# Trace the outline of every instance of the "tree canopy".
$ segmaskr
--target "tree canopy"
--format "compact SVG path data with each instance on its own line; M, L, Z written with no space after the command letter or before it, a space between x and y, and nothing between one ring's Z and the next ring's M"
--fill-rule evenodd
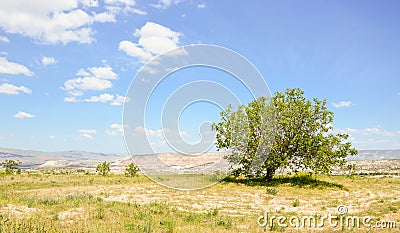
M304 92L298 87L281 92L276 92L271 98L261 97L245 105L240 105L235 112L231 106L220 113L221 121L213 124L213 128L216 132L216 145L218 150L225 149L231 152L225 157L232 165L231 169L234 176L244 175L248 177L264 177L270 181L278 168L286 168L293 172L308 170L314 173L330 173L335 165L347 169L346 156L357 154L357 150L353 148L350 142L346 141L348 134L332 134L332 124L334 117L334 113L326 108L327 101L315 98L311 101L304 97Z

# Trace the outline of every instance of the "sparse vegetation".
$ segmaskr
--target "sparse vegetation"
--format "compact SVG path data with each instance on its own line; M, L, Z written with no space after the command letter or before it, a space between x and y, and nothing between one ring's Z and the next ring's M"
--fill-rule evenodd
M292 203L293 208L294 207L298 207L300 204L300 203L299 199L295 199Z
M274 177L271 183L244 180L240 182L236 179L232 182L226 180L208 188L189 192L184 192L162 187L140 174L134 177L111 174L106 176L86 175L81 173L61 174L54 175L50 173L29 174L23 173L19 176L0 175L0 224L3 232L186 232L261 232L265 230L257 226L257 219L265 208L273 215L282 216L336 213L337 205L346 205L349 209L349 213L358 216L371 216L373 221L384 220L400 221L399 211L400 203L398 196L400 189L400 180L389 176L383 177L359 176L355 175L351 178L344 176L329 176L287 175ZM366 232L364 228L350 230L347 232ZM389 228L378 232L391 232ZM274 225L273 229L285 231ZM333 229L329 228L320 232L328 232ZM307 233L310 228L302 230Z

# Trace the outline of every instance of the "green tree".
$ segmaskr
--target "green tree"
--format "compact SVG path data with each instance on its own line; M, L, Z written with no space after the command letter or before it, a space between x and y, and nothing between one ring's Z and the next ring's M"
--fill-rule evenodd
M110 171L110 163L105 161L102 163L98 164L96 168L96 172L102 175L103 176L107 175Z
M125 175L128 176L132 177L136 176L139 171L140 170L138 166L137 167L134 163L130 163L130 164L126 166L125 171Z
M311 101L304 97L304 92L298 87L281 92L276 92L272 98L261 97L251 102L247 105L242 105L234 112L231 107L220 113L221 121L213 124L213 128L216 132L216 145L218 150L226 149L231 152L225 157L232 165L231 169L234 176L244 175L248 177L264 177L267 181L271 180L277 169L286 168L296 172L308 169L315 173L330 173L335 165L345 169L351 167L346 164L346 156L358 154L356 150L352 147L350 142L346 142L348 134L331 134L332 128L331 124L335 114L326 108L327 101L315 98Z
M6 174L19 174L21 171L19 167L19 164L21 164L21 161L17 160L18 161L6 159L1 164L1 165L4 169Z

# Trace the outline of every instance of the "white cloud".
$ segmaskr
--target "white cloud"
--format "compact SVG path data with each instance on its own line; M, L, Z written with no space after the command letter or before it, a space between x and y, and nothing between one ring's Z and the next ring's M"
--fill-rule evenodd
M139 15L147 15L147 12L142 10L136 9L132 9L132 12Z
M12 95L17 95L21 93L31 94L32 92L31 90L23 86L15 86L11 84L5 83L4 83L0 85L0 93L2 93Z
M336 108L349 107L355 105L350 101L342 101L338 103L333 103L332 105Z
M16 118L35 118L36 116L32 114L21 111L20 111L13 116Z
M93 139L93 135L96 134L97 131L93 129L81 129L78 131L79 133L78 139L79 138Z
M139 126L134 129L135 134L136 133L142 133L144 132L147 136L151 136L155 137L164 138L164 134L169 136L173 138L176 138L189 135L187 132L183 131L175 131L168 128L156 129L157 130L147 129L142 126Z
M166 9L170 7L172 5L176 5L184 1L182 0L157 0L159 1L155 4L151 4L149 5L158 9Z
M117 12L121 11L125 13L131 12L140 15L145 15L148 13L146 12L138 9L134 7L136 5L136 1L134 0L105 0L105 2L108 6L108 10L109 8L111 12Z
M99 67L92 67L88 68L88 69L93 76L94 77L100 79L108 79L113 80L118 78L118 76L117 74L113 72L111 67L106 65L107 66Z
M339 129L340 132L350 134L355 134L370 135L387 136L389 137L394 136L397 134L399 134L400 136L400 131L394 132L382 130L378 125L378 127L374 127L362 129L349 128L341 129L341 130Z
M115 16L113 13L109 12L103 12L98 14L97 13L94 17L94 20L101 23L111 22L115 22L116 21Z
M78 78L70 79L64 82L62 89L67 91L70 97L82 96L84 91L91 90L97 91L101 91L107 89L112 88L113 84L110 80L118 79L118 75L112 71L112 68L107 65L101 67L91 67L87 69L82 69L78 70L77 74ZM65 101L68 102L77 102L75 101ZM67 100L75 100L71 98Z
M0 41L5 43L9 43L9 39L8 38L4 36L0 36Z
M97 0L80 0L83 5L83 6L88 7L98 7L99 5Z
M110 129L105 131L106 134L112 136L118 136L123 135L123 131L125 127L121 124L111 124L110 127Z
M112 83L108 80L100 79L92 77L85 77L83 78L79 78L68 80L64 83L64 89L70 91L72 91L71 93L75 93L73 91L76 90L76 89L81 90L95 90L99 91L110 88L112 87Z
M16 63L8 61L7 58L3 57L0 57L0 74L15 74L13 75L22 74L28 76L33 76L34 74L33 72L29 70L26 66Z
M93 139L93 136L89 134L81 134L78 136L89 139Z
M73 97L65 97L64 100L66 102L70 102L75 103L73 102L78 102L78 101L75 96L71 96Z
M144 64L147 61L152 59L153 55L149 52L148 52L143 49L138 47L137 44L134 43L129 41L123 40L125 41L121 41L119 45L119 50L123 51L124 52L128 55L133 57L137 57L141 59Z
M138 137L142 138L143 134L145 134L149 143L152 147L155 152L164 152L172 150L171 145L176 148L180 148L181 149L186 148L183 150L190 151L193 147L187 144L192 144L188 141L192 138L187 132L183 131L175 130L167 128L155 129L147 129L142 126L138 126L133 130L132 135L134 137ZM197 143L199 141L197 140L192 143Z
M104 93L97 96L91 96L91 97L84 100L86 102L95 102L106 103L110 103L110 105L119 106L123 104L126 98L125 97L118 94L114 95L106 93Z
M114 99L111 103L111 105L118 106L122 105L125 101L128 102L129 100L129 98L122 96L117 94Z
M95 32L92 28L93 24L98 23L115 22L115 16L121 12L127 13L131 12L136 13L145 13L140 11L136 12L134 6L136 1L130 0L105 0L104 6L105 10L100 10L98 1L92 0L64 0L60 1L46 0L19 0L18 2L12 1L0 1L0 27L7 33L11 33L18 34L32 38L39 42L44 43L55 44L59 43L66 44L71 42L86 43L90 43L94 41L94 37Z
M106 93L102 94L98 96L93 96L87 99L84 100L87 102L97 102L106 103L112 101L114 98L114 96L110 94Z
M135 0L105 0L105 3L113 5L121 5L134 6L136 4Z
M349 141L358 149L396 149L395 142L399 141L400 135L400 130L384 130L379 125L374 127L360 128L343 128L345 129L335 128L333 133L344 133L349 135L348 141Z
M56 59L53 57L48 57L44 56L41 61L42 63L42 65L46 66L51 65L57 63Z
M79 131L77 132L81 133L92 134L96 134L96 130L92 129L79 129Z
M182 33L174 31L168 28L156 23L151 22L147 22L142 28L138 29L134 32L134 36L139 38L137 43L132 42L124 40L120 42L119 46L119 50L124 51L127 55L139 58L143 63L144 63L156 56L163 53L167 51L178 47L179 39L182 35Z
M199 8L206 8L206 5L203 3L201 3L196 6Z
M368 135L374 135L387 136L391 137L389 136L393 136L397 133L383 130L378 127L373 127L375 128L367 128L362 131L363 134Z

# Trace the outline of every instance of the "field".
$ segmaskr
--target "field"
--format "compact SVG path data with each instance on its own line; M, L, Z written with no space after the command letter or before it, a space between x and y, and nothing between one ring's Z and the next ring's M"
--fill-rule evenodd
M263 232L267 230L291 232L299 230L306 232L314 231L321 232L341 231L350 232L392 232L400 229L400 178L393 176L314 176L303 175L291 176L278 176L268 186L258 180L249 181L225 180L207 188L193 191L181 191L167 188L157 184L142 175L135 177L127 177L123 175L113 175L103 176L74 172L70 174L53 174L42 172L38 174L0 175L0 218L1 232L186 232ZM386 229L375 229L362 225L358 227L331 227L327 221L323 227L279 227L277 220L271 225L260 227L266 218L258 218L264 215L267 209L269 219L273 216L301 219L305 216L313 216L319 225L323 216L329 214L343 216L371 217L370 225L374 226L379 222ZM349 209L347 215L339 215L337 208L340 204Z

